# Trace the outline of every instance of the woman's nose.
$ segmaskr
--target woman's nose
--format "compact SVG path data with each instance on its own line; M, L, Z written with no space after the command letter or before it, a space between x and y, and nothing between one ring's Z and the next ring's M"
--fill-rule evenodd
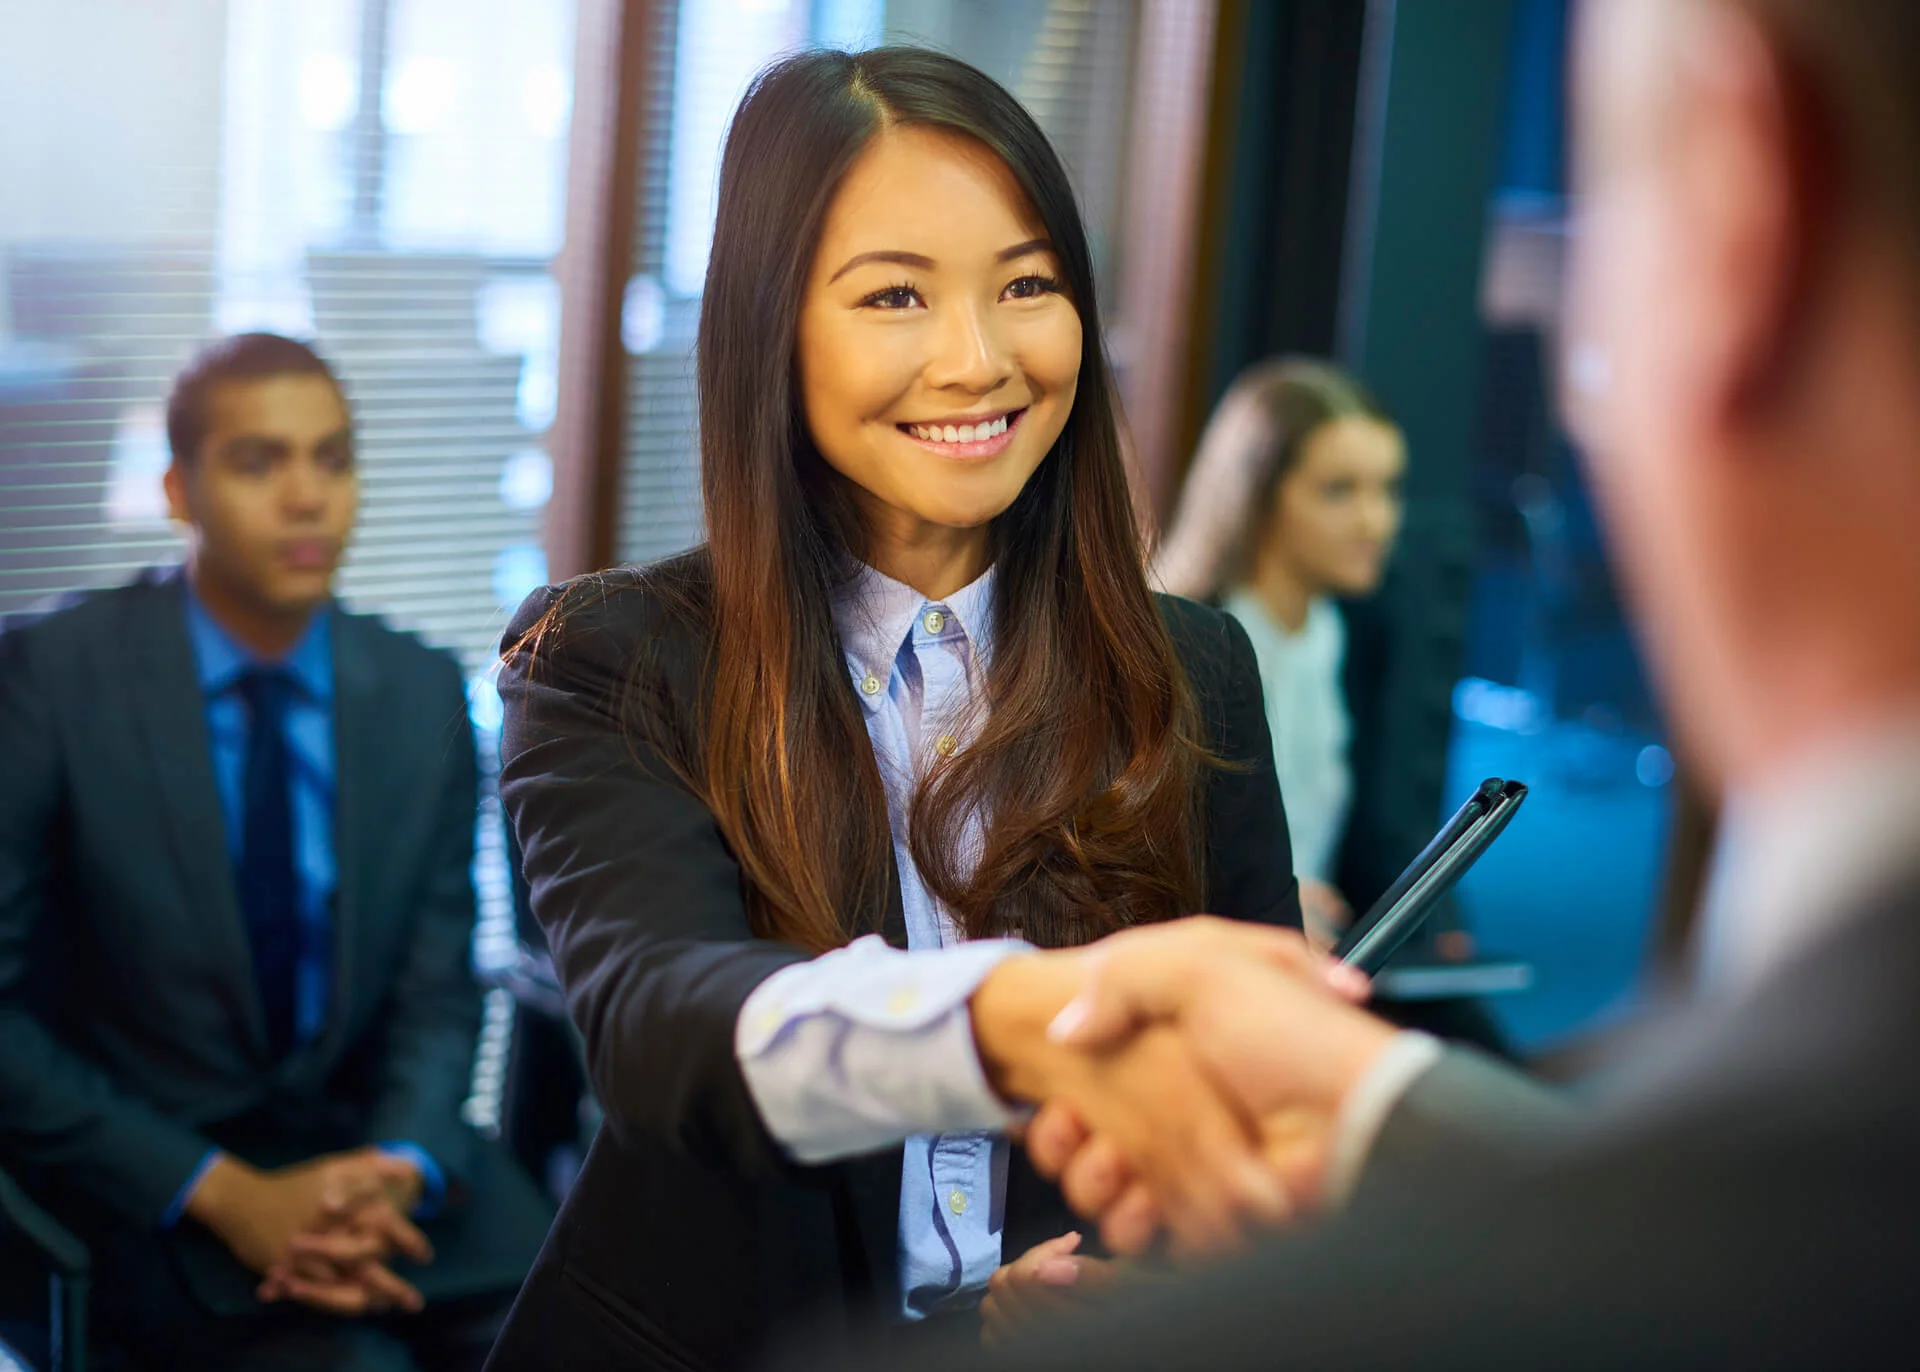
M934 350L926 369L926 381L932 387L962 389L983 396L1007 381L1011 368L1007 354L990 318L975 306L956 306L945 314L936 333Z
M1383 544L1395 537L1400 518L1400 508L1398 499L1390 494L1378 493L1362 501L1362 522L1368 537Z

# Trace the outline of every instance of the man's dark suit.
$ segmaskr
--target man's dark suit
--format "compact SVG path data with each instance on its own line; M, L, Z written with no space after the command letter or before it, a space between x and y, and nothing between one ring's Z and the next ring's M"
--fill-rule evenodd
M736 1367L805 1324L876 1320L901 1306L897 1275L901 1149L826 1168L790 1165L758 1116L735 1054L735 1025L744 999L767 975L809 956L797 947L751 936L743 903L743 877L710 812L678 781L648 740L670 730L695 757L710 645L705 554L690 554L641 573L623 569L571 584L563 617L532 652L511 656L500 683L507 710L502 790L524 851L524 867L586 1050L607 1119L488 1365L498 1369ZM1299 904L1258 679L1244 631L1218 611L1166 598L1162 613L1197 694L1212 748L1235 766L1213 774L1205 804L1210 907L1216 914L1299 926ZM1016 1151L1006 1194L1003 1251L1008 1258L1076 1226L1056 1190L1035 1175ZM898 884L874 924L898 947L907 943ZM533 596L507 634L515 643L564 592L551 589ZM869 752L846 765L873 766Z
M1591 1109L1548 1125L1533 1090L1495 1066L1460 1052L1443 1059L1386 1118L1351 1212L1160 1298L1116 1303L1091 1320L991 1365L1020 1372L1071 1365L1106 1369L1397 1368L1824 1368L1913 1365L1920 1353L1920 1073L1920 840L1905 878L1829 928L1830 936L1739 1001L1706 1002L1645 1034L1638 1066L1597 1084ZM977 1348L922 1361L925 1370L975 1367Z
M457 664L372 619L332 609L337 779L331 1007L316 1038L272 1062L229 855L178 572L168 570L7 627L0 647L0 1044L0 1157L94 1242L107 1265L101 1296L111 1306L130 1283L176 1276L210 1309L235 1314L252 1305L249 1276L206 1231L185 1220L162 1242L151 1237L175 1195L213 1144L268 1167L393 1138L419 1143L448 1175L447 1214L426 1225L438 1260L411 1276L431 1300L513 1290L538 1244L545 1210L530 1184L462 1121L480 1010L469 964L476 771Z

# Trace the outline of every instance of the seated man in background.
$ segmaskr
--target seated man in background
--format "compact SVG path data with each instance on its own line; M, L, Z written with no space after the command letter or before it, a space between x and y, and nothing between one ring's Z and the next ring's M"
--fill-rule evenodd
M167 1367L478 1367L550 1218L531 1182L462 1121L480 1013L470 962L477 774L460 670L450 658L333 602L330 584L356 517L357 483L349 415L338 381L309 348L258 333L213 344L180 374L168 406L170 510L190 533L188 561L5 627L0 650L0 1161L93 1246L100 1333Z

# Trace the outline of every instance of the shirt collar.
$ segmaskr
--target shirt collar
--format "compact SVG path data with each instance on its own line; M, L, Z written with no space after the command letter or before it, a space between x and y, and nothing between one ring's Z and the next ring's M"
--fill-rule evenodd
M1920 832L1920 709L1909 716L1858 729L1805 756L1764 783L1730 793L1722 809L1719 838L1702 909L1700 963L1703 981L1710 990L1746 991L1871 906L1873 898L1920 863L1915 841Z
M304 695L317 703L330 703L333 692L333 665L330 604L315 613L305 632L285 658L276 661L260 657L243 647L214 619L188 578L181 578L186 589L187 624L197 666L199 686L209 698L229 690L242 673L252 667L275 666L284 668Z
M942 600L930 600L914 589L862 563L854 576L834 593L832 606L833 620L856 685L870 675L884 685L891 676L897 655L910 638L933 640L954 639L970 644L978 660L985 664L990 646L994 570L990 567L974 581ZM934 611L941 615L939 631L929 631L927 616ZM862 700L877 705L876 693L862 692Z

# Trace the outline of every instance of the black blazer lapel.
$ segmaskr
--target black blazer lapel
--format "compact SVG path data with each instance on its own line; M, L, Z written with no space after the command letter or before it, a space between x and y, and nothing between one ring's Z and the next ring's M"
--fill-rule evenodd
M194 925L191 935L211 939L224 949L236 1019L245 1027L251 1051L263 1060L267 1053L264 1018L253 976L251 955L225 839L226 822L217 791L198 671L186 627L183 574L178 568L150 575L147 593L127 603L131 610L123 631L139 667L128 682L133 711L144 734L158 792L157 810L165 816Z
M876 1316L887 1323L898 1318L902 1300L898 1264L900 1214L904 1149L896 1147L841 1164L856 1234L845 1236L842 1241L857 1241L865 1259L865 1273Z

